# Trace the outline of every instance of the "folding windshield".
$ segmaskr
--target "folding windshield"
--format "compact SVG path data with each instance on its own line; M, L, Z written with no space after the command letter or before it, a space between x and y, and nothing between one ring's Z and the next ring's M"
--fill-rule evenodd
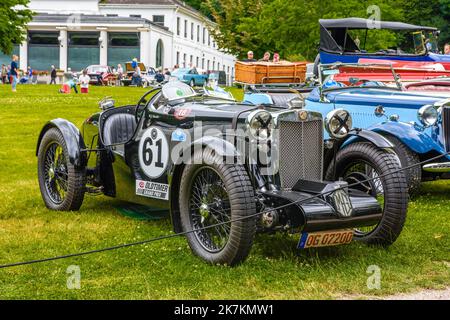
M428 52L437 52L437 38L438 30L434 28L411 25L397 22L390 22L376 21L357 18L349 18L346 19L320 20L321 28L321 40L320 45L322 50L329 52L344 53L354 53L390 55L422 55Z

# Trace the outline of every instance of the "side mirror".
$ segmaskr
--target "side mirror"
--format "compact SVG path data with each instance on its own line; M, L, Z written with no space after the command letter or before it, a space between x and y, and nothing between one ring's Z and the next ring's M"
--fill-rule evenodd
M106 98L105 98L99 102L99 108L103 111L105 111L114 108L115 104L115 100L114 100L109 97L108 97Z
M385 116L385 108L381 105L380 105L376 107L374 113L376 117L380 118Z

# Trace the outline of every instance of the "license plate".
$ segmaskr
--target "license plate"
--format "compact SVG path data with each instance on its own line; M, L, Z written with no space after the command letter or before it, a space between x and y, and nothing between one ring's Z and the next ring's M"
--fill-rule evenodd
M298 246L299 249L303 249L315 247L321 247L334 246L348 244L352 241L353 237L353 230L340 230L338 231L333 231L310 233L302 233L300 239Z

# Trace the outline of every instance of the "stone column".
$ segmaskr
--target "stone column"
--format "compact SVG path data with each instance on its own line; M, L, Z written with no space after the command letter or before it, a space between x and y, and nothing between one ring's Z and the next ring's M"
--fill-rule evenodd
M100 29L100 36L99 40L100 44L100 65L108 65L108 33L106 28L98 28L99 31Z
M20 54L19 68L22 70L26 71L28 66L28 36L27 36L20 46Z
M59 64L59 69L64 70L62 71L67 71L68 65L68 35L67 28L63 27L58 29L61 31L58 39L60 44L59 58L60 66ZM56 67L58 68L58 66L54 66Z
M148 68L150 65L150 38L151 34L149 29L147 28L141 28L139 29L140 33L140 58L141 62L145 64Z

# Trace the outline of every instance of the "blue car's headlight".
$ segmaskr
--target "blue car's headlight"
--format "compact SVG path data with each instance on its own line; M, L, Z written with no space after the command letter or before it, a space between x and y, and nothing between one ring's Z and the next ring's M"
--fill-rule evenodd
M434 106L430 105L426 105L419 109L418 114L418 119L422 124L422 125L426 127L430 127L436 124L438 120L439 116L438 112Z

